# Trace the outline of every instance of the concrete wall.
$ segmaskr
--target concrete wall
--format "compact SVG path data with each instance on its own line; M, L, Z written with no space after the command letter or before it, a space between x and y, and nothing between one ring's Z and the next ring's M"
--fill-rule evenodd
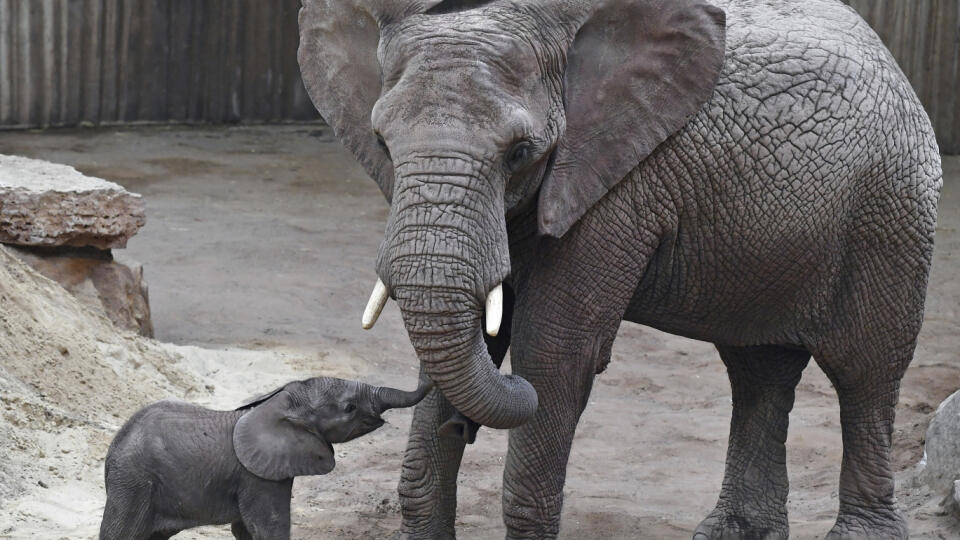
M0 127L31 127L134 122L221 122L299 120L317 118L301 83L295 56L298 41L296 15L300 0L0 0ZM960 16L960 0L843 0L857 9L876 29L900 63L930 113L943 151L960 154Z

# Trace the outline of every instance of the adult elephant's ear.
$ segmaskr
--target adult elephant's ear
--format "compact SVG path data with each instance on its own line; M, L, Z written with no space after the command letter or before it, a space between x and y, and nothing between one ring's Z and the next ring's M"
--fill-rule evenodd
M264 479L277 481L304 475L321 475L330 472L336 464L332 446L319 434L300 423L294 413L294 405L289 391L281 390L261 404L257 405L239 419L234 427L233 440L235 454L243 467L255 475Z
M559 238L593 205L665 140L688 122L711 96L723 64L725 40L725 15L723 11L701 0L598 0L592 10L577 14L582 22L569 50L564 89L567 128L556 149L552 167L543 181L539 197L539 226L541 233Z
M421 0L303 0L299 15L300 39L298 58L305 86L315 106L340 140L354 155L378 185L388 200L392 197L393 168L386 150L380 147L371 127L370 113L381 92L381 78L377 52L381 26L397 21L411 14L425 11L439 1Z

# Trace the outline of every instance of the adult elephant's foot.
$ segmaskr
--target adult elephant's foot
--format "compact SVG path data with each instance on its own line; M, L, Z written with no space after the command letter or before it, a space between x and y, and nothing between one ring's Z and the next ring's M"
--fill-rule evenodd
M395 539L398 540L455 540L455 534L442 531L438 531L431 533L426 532L410 533L400 531L396 534Z
M537 500L512 492L505 488L503 500L504 506L504 521L507 529L506 540L555 539L559 533L562 502L562 494L554 496L545 496Z
M786 540L789 535L789 528L785 513L781 516L764 516L760 515L744 516L717 508L699 524L694 533L693 540Z
M869 509L861 508L842 508L835 525L826 537L826 540L904 540L910 537L905 519L895 508Z

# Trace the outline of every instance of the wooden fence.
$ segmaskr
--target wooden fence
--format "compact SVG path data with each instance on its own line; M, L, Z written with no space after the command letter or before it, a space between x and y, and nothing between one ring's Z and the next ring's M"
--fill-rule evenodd
M0 0L0 127L27 127L136 122L220 122L302 120L317 118L299 78L295 52L298 40L296 16L300 0ZM917 90L936 127L943 152L960 153L960 0L843 0L857 9L880 34Z
M302 85L296 60L298 0L0 0L0 127L57 126L135 122L218 122L300 120L318 117Z

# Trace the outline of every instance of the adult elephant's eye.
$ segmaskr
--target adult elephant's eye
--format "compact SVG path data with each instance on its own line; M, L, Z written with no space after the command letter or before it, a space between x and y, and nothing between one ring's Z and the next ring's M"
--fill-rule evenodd
M344 410L347 413L352 413L356 408L354 404L353 403L349 403L345 405Z
M390 157L390 152L388 147L385 141L382 136L379 132L375 132L376 137L378 146L385 152L388 158Z
M513 172L523 167L531 158L533 149L532 144L528 141L520 141L513 146L507 155L507 165Z

